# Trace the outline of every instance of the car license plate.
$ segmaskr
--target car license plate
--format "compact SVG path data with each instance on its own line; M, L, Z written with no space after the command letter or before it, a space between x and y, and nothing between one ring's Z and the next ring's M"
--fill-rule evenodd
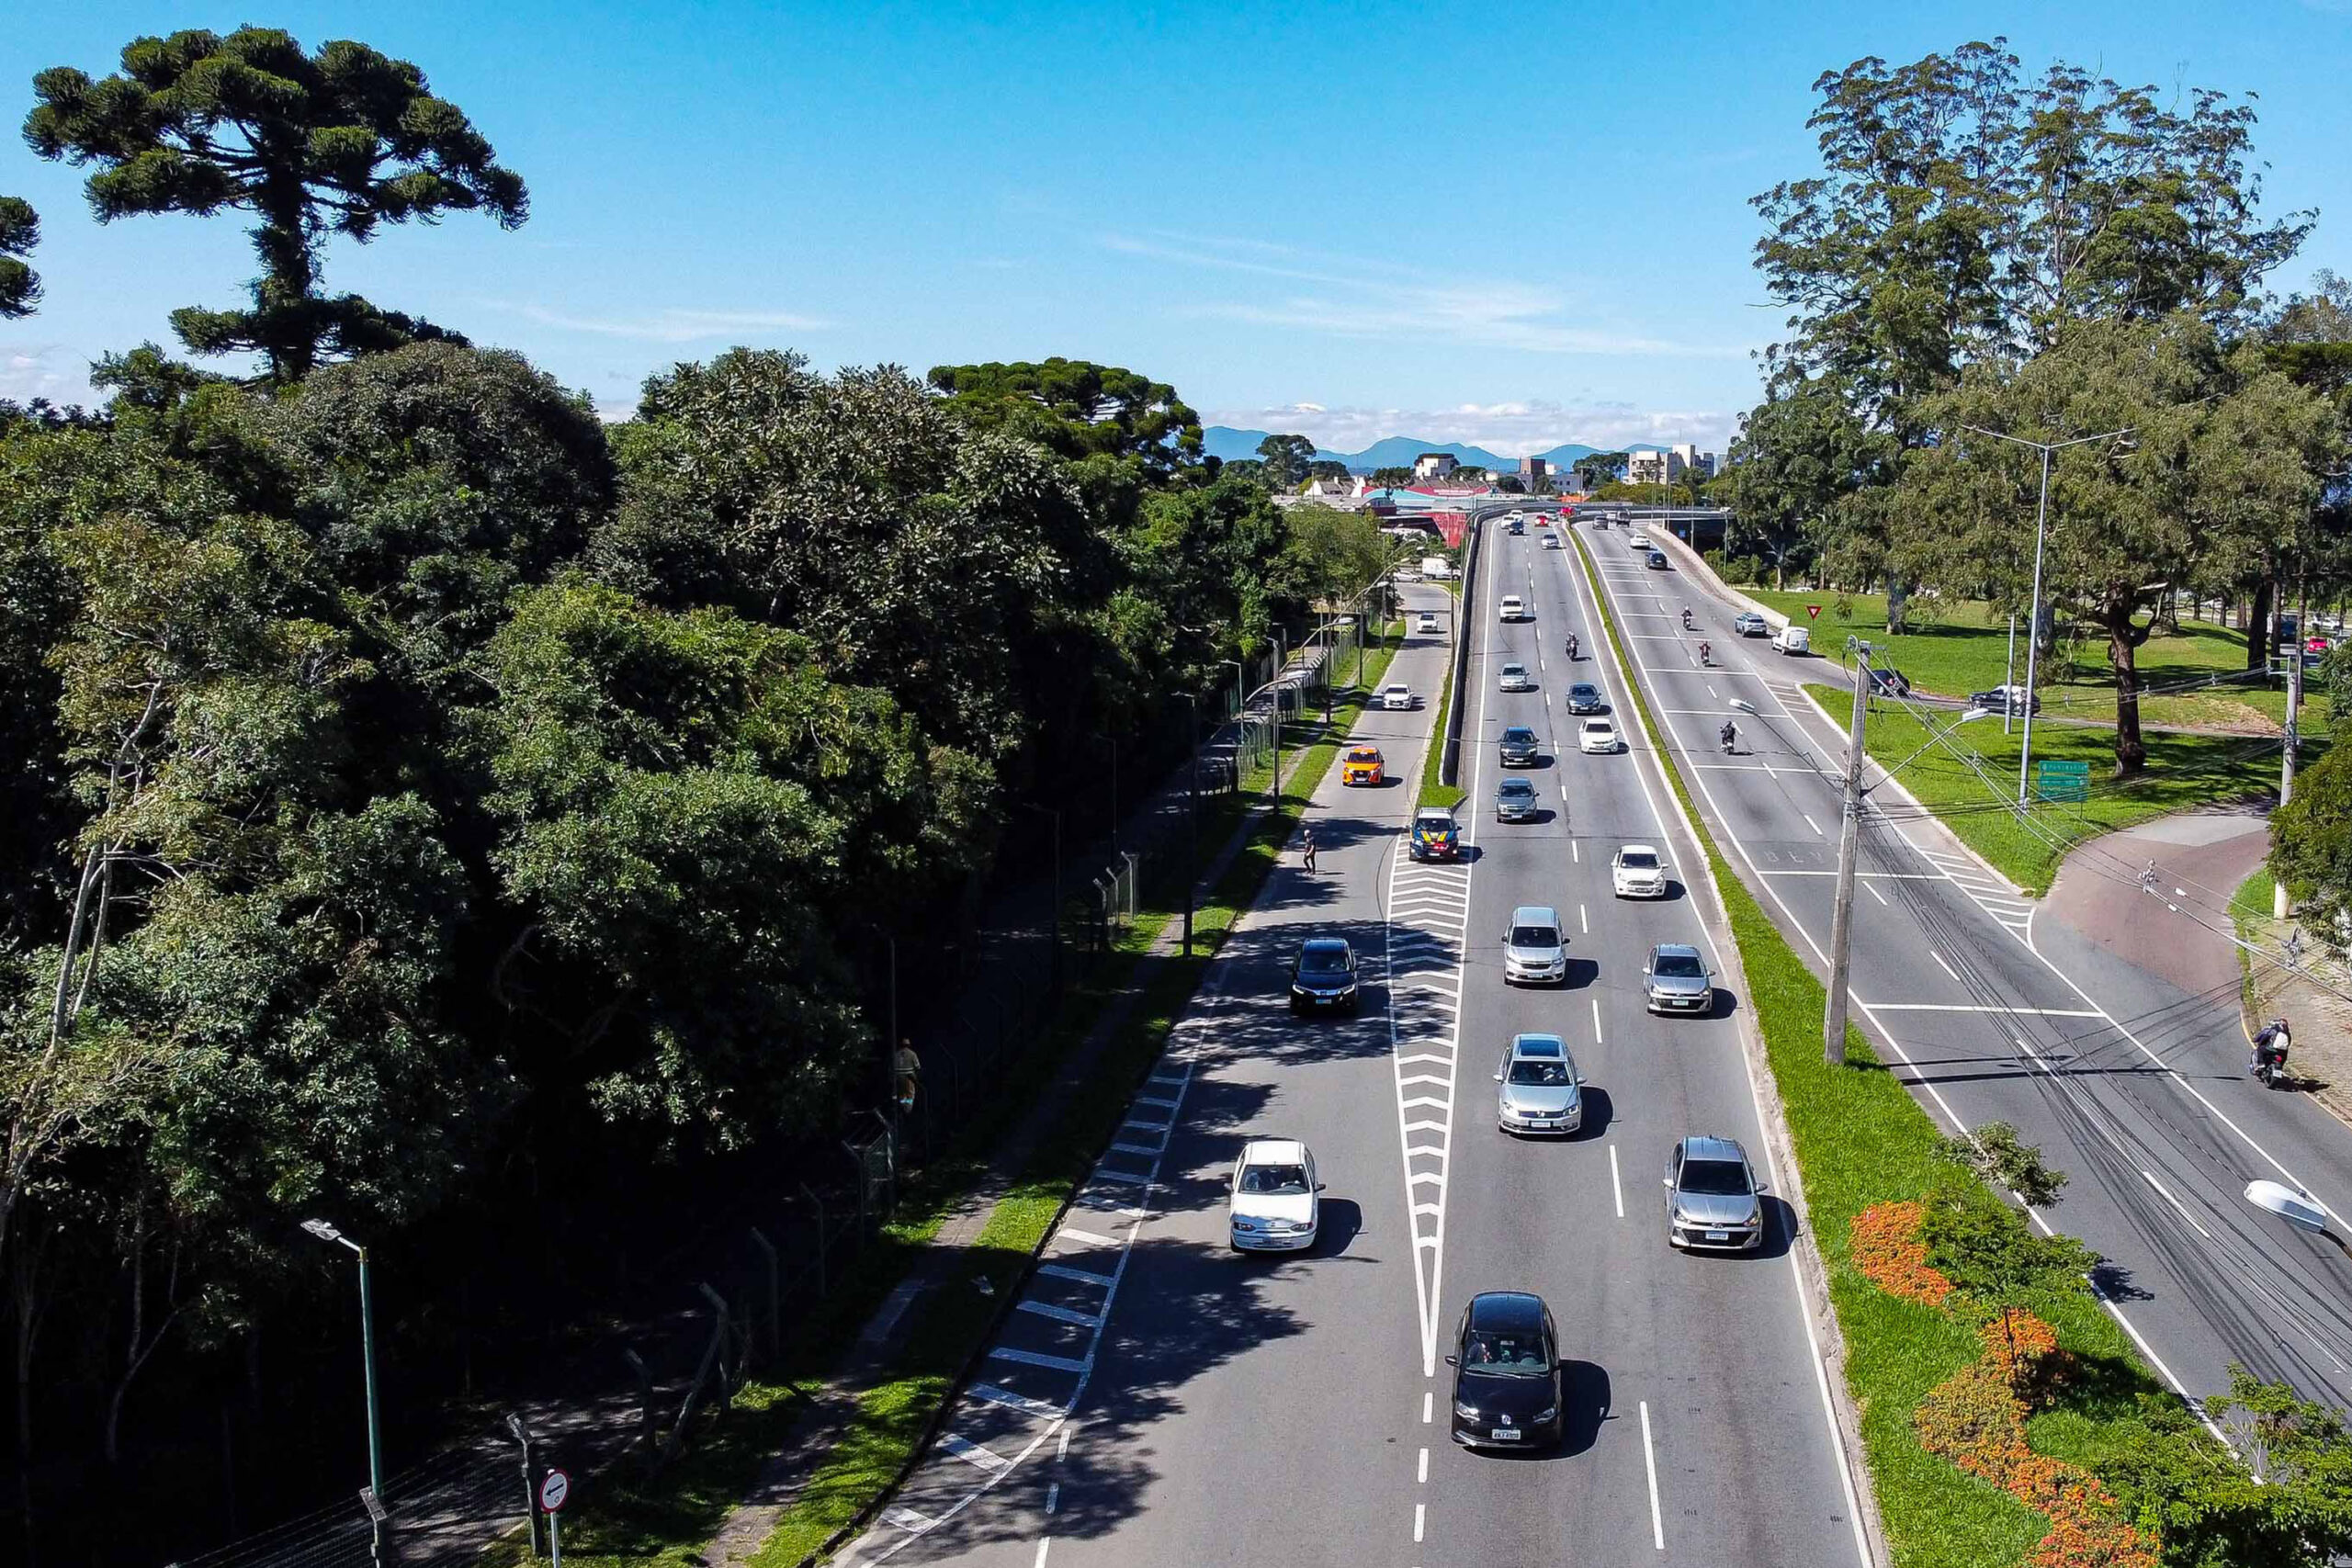
M1508 1427L1494 1428L1490 1433L1490 1440L1500 1441L1515 1441L1521 1439L1522 1435L1519 1429Z
M1705 1233L1705 1239L1711 1242L1724 1243L1728 1240L1728 1232L1719 1230L1710 1230Z

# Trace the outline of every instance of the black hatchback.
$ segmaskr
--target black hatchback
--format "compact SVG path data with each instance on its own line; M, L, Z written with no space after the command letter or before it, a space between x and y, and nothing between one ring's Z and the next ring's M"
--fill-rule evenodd
M1562 1368L1553 1318L1541 1296L1521 1292L1491 1292L1476 1295L1464 1309L1457 1332L1455 1351L1445 1359L1456 1370L1450 1431L1454 1441L1466 1447L1513 1448L1556 1446L1563 1437Z

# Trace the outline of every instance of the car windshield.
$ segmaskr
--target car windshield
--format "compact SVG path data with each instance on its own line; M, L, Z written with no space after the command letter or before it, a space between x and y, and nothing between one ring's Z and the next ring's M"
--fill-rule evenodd
M1505 743L1516 743L1532 742L1534 739L1532 729L1521 727L1508 728L1503 733L1502 739Z
M1695 954L1659 954L1656 960L1653 973L1658 976L1697 978L1704 975L1703 967Z
M1506 676L1523 676L1525 672L1523 665L1513 663L1508 663L1502 666L1501 673Z
M1248 1166L1243 1172L1239 1190L1246 1193L1263 1195L1303 1195L1310 1191L1305 1168L1297 1164L1266 1164Z
M1511 945L1523 947L1559 946L1559 939L1556 928L1549 925L1528 924L1513 926L1510 940Z
M1308 948L1302 952L1299 965L1301 972L1311 974L1345 973L1349 967L1349 954L1346 949L1325 949Z
M1611 733L1611 727L1606 719L1590 719L1586 721L1583 727L1584 732L1588 734L1603 735Z
M1361 748L1351 751L1348 760L1354 762L1373 762L1380 760L1380 754L1375 749Z
M1524 779L1507 780L1499 786L1498 793L1503 797L1532 797L1535 793L1533 784Z
M1558 1061L1519 1059L1511 1063L1508 1081L1515 1085L1562 1087L1570 1081L1566 1066Z
M1626 870L1656 870L1658 864L1656 855L1647 852L1623 852L1620 856L1620 864Z
M1598 695L1597 688L1589 683L1579 682L1570 686L1571 695L1580 700L1588 700Z
M1531 1334L1474 1330L1465 1337L1461 1359L1463 1367L1484 1374L1528 1376L1547 1374L1552 1370L1539 1339Z
M1751 1191L1746 1168L1738 1162L1716 1159L1690 1159L1684 1164L1679 1182L1680 1190L1690 1193L1706 1195L1747 1195Z

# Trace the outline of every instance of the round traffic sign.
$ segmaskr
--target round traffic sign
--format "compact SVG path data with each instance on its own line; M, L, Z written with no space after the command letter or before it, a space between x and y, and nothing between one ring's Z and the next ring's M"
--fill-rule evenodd
M543 1511L553 1515L560 1510L569 1495L570 1480L567 1472L560 1469L550 1469L544 1476L538 1488L538 1501Z

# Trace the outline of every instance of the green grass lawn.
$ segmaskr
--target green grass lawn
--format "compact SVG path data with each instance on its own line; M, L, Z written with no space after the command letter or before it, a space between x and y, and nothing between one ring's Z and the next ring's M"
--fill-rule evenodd
M2013 811L2023 729L2004 737L1997 717L1977 719L1951 731L1950 746L1980 758L1991 784L1941 744L1921 751L1928 732L1898 704L1878 703L1867 728L1869 754L1883 765L1903 762L1897 778L1972 847L2030 894L2046 892L2067 850L2081 839L2175 811L2275 790L2278 765L2276 741L2154 732L2146 734L2148 769L2130 784L2114 784L2112 731L2036 723L2033 755L2038 760L2077 760L2090 764L2089 798L2080 803L2037 802L2022 821ZM1850 709L1851 693L1823 685L1805 688L1841 726ZM1952 716L1937 715L1940 731Z
M2008 670L2007 622L1980 603L1942 605L1932 600L1913 600L1905 635L1887 636L1884 595L1747 590L1751 597L1813 627L1815 647L1823 656L1841 660L1849 634L1889 647L1875 661L1899 669L1922 692L1957 697L2003 683ZM2142 698L2143 724L2211 727L2276 735L2284 723L2285 693L2262 681L2241 681ZM2143 687L2168 687L2239 673L2244 668L2245 633L2194 620L2182 623L2181 636L2153 637L2139 649L2136 666ZM2113 723L2115 682L2103 638L2088 637L2071 649L2064 645L2040 673L2044 715ZM2017 648L2016 681L2025 680L2026 651L2021 639ZM1818 620L1805 621L1807 604L1822 606Z
M1980 1354L1976 1337L1954 1314L1892 1297L1863 1277L1852 1263L1849 1238L1855 1216L1877 1202L1920 1199L1967 1179L1933 1152L1939 1131L1895 1075L1879 1065L1861 1032L1849 1028L1845 1066L1824 1062L1820 1032L1826 991L1709 840L1679 770L1668 765L1668 778L1698 829L1733 930L1748 990L1741 1002L1755 1017L1790 1127L1814 1235L1822 1252L1846 1354L1844 1379L1858 1411L1873 1493L1896 1568L2010 1568L2028 1558L2049 1528L2043 1517L1920 1448L1911 1416L1927 1393ZM2025 1303L2057 1329L2061 1345L2086 1372L2028 1427L2036 1451L2089 1465L2109 1449L2116 1416L2129 1413L2135 1396L2162 1394L2118 1326L2086 1292L2044 1292ZM1635 684L1631 696L1659 755L1671 761L1643 691ZM1626 658L1614 616L1594 582L1612 646Z

